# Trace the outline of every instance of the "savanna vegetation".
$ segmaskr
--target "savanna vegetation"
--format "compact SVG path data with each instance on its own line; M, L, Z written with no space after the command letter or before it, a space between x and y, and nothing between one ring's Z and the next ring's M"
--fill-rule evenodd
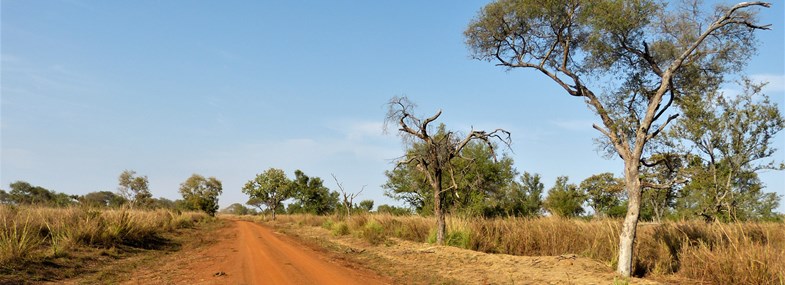
M563 89L566 94L582 99L599 118L597 146L602 153L624 161L620 178L613 173L597 173L575 184L566 176L558 177L548 190L537 173L519 173L500 145L511 146L510 134L504 130L456 132L435 123L442 113L439 109L430 118L413 115L414 104L406 98L392 98L386 118L387 127L399 133L406 149L394 168L386 172L385 195L404 203L411 211L401 211L401 215L284 216L300 223L323 226L337 235L354 234L381 245L389 237L451 245L487 252L526 255L549 255L576 253L605 262L623 276L675 276L717 284L783 284L783 214L775 211L782 197L767 191L757 175L764 170L783 170L785 165L774 159L773 139L785 126L780 109L761 91L766 82L754 82L743 76L744 67L756 48L756 33L769 27L756 22L755 8L771 6L763 2L746 2L708 12L687 2L676 8L660 1L554 1L498 0L487 5L469 22L465 35L472 57L511 69L530 69ZM267 207L280 213L278 204L297 195L296 186L292 192ZM725 94L723 87L734 84L744 89L738 94ZM387 205L376 212L393 213Z
M126 170L118 178L118 192L100 191L79 195L67 195L22 181L11 183L9 191L0 190L0 283L9 282L57 280L77 276L111 261L101 257L119 258L145 250L158 250L177 248L170 238L181 229L190 229L210 221L217 208L217 197L221 190L221 182L214 178L206 179L196 174L183 183L181 189L184 199L174 201L163 198L153 198L146 176L137 176L135 172Z
M677 284L782 284L785 280L785 227L782 223L770 222L707 223L701 220L687 221L668 221L661 223L646 223L639 225L633 270L636 275ZM614 268L618 260L618 248L617 237L622 228L622 221L618 219L603 219L593 220L552 217L527 218L523 217L502 217L492 218L447 216L446 220L447 228L446 245L490 253L533 256L553 256L575 254L597 260ZM334 236L353 236L364 240L373 246L394 243L399 239L427 243L436 243L435 218L417 215L397 216L386 214L368 214L356 215L347 221L343 215L329 216L319 216L307 214L278 215L278 222L292 225L320 227L330 231Z
M599 117L597 147L604 155L621 158L620 173L597 173L589 177L557 177L548 188L539 173L518 172L509 153L513 136L504 129L455 131L437 122L443 110L435 110L430 117L416 116L414 103L404 96L390 99L385 119L387 130L400 136L405 149L395 165L385 172L384 195L398 201L400 205L377 205L371 200L355 201L365 188L347 190L335 175L337 192L325 187L324 180L296 170L292 179L282 169L270 168L250 179L241 190L249 197L245 205L237 203L218 211L218 197L223 191L221 180L194 174L180 185L181 201L153 197L147 178L127 169L119 175L117 192L103 191L71 196L18 180L0 193L0 271L18 270L22 264L57 259L84 248L144 247L157 242L162 232L190 226L218 213L255 216L250 219L273 220L326 228L335 236L354 235L373 245L383 245L399 239L459 247L484 252L517 255L549 255L576 254L601 261L625 277L682 278L686 280L716 284L785 284L785 215L775 212L782 197L768 191L758 176L762 170L785 170L785 164L775 160L774 138L785 126L785 121L777 104L760 91L766 83L754 82L744 76L744 67L757 48L755 34L769 27L758 23L754 9L771 5L763 2L746 2L708 12L688 3L676 9L661 1L496 0L486 5L468 24L464 38L473 58L511 69L525 69L562 89L563 93L583 101ZM722 93L733 77L743 90L738 94Z

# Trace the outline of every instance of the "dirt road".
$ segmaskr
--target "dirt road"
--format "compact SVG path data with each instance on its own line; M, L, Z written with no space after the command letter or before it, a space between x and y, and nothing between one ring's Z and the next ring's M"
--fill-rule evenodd
M162 261L161 267L144 269L137 273L127 284L386 284L390 282L369 271L349 267L321 253L301 245L294 240L259 224L246 221L228 220L229 225L217 232L217 242L210 246L201 250L173 256L172 260Z

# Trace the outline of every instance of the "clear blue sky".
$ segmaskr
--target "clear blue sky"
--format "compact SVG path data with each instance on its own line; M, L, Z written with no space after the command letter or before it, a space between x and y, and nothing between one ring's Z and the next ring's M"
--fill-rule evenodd
M383 196L384 171L393 168L392 160L404 152L398 136L382 134L385 104L392 96L405 95L418 104L420 114L429 115L441 108L445 111L440 120L455 130L506 128L512 132L515 164L517 170L541 173L548 189L558 175L568 175L574 183L599 172L623 173L621 160L605 160L596 152L592 139L599 135L590 125L598 121L581 100L568 96L540 74L518 71L507 71L492 64L469 59L462 32L486 1L52 1L6 0L0 1L2 30L0 187L21 179L62 193L79 194L117 188L117 176L126 168L148 176L153 196L177 199L179 184L195 172L223 180L222 206L248 199L240 190L244 183L269 167L282 168L292 177L295 169L325 179L329 188L338 190L329 174L335 174L351 192L369 185L358 199L373 199L378 204L395 202ZM773 24L772 31L760 32L761 48L746 72L756 78L772 81L766 92L780 105L785 105L784 9L780 2L761 12L762 22ZM762 173L767 190L785 194L785 175L781 172ZM785 149L785 134L777 137L777 148ZM776 153L777 160L785 160L785 150Z

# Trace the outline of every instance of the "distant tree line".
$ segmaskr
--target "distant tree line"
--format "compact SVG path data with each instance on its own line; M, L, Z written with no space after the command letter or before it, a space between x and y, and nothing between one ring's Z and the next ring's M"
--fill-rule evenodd
M155 199L149 189L149 184L147 176L138 176L135 171L125 170L118 176L118 192L104 191L91 192L83 195L71 195L54 191L40 186L34 186L24 181L17 181L10 184L10 190L0 190L0 204L15 205L31 205L55 207L81 206L99 208L119 208L123 207L139 209L167 209L184 211L188 210L203 211L211 215L215 214L218 208L218 197L222 191L222 186L220 181L213 177L208 178L195 174L182 183L179 190L183 197L174 201L161 197Z

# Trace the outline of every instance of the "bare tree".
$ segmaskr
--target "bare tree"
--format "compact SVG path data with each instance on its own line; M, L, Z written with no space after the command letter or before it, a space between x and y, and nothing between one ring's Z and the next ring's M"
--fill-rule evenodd
M582 1L498 0L487 5L469 25L465 32L467 44L476 59L491 61L510 69L517 68L531 69L553 81L569 95L581 98L600 118L602 125L593 125L603 136L604 147L624 161L624 177L629 200L627 212L620 235L618 273L627 277L631 275L633 248L641 203L641 189L640 168L648 150L647 143L664 130L678 116L670 107L680 105L680 96L700 96L708 90L719 89L725 74L740 70L755 50L754 30L769 28L755 23L755 12L746 11L755 6L770 7L768 2L743 2L731 7L720 7L711 15L702 14L698 1L686 1L676 10L666 11L664 2L653 0L625 1Z
M352 193L346 192L342 185L334 174L331 174L335 181L342 195L342 203L346 211L347 216L347 220L349 220L351 215L351 211L353 206L353 200L362 193L367 185L363 185L360 191L356 193Z
M406 97L393 97L388 104L389 109L386 117L385 128L391 123L398 127L398 133L406 143L416 139L425 144L424 151L411 153L398 162L396 167L413 163L419 171L423 173L432 189L434 202L434 211L437 221L437 244L443 245L446 227L445 222L444 203L444 194L449 191L455 190L458 186L454 175L450 175L452 181L447 181L447 188L443 181L445 172L455 174L453 159L460 157L461 151L473 140L485 141L493 153L495 147L491 140L496 138L508 147L511 143L510 133L502 129L497 129L491 132L472 130L467 135L460 139L458 134L448 130L444 136L433 136L430 132L429 125L436 120L442 113L441 109L432 116L424 119L419 118L412 114L414 106Z

